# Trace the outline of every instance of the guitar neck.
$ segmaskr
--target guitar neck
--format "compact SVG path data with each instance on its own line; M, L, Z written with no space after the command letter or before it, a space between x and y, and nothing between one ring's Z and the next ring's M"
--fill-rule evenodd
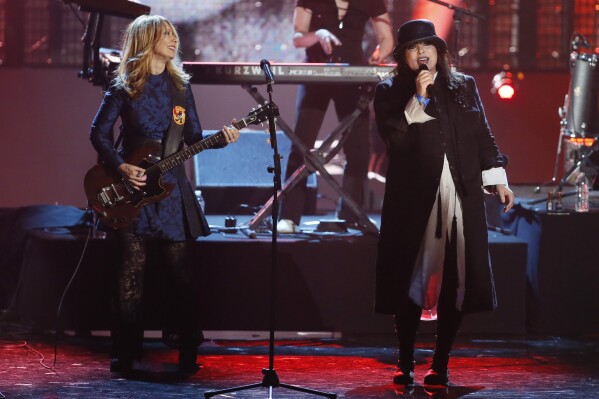
M204 150L209 149L221 144L226 144L225 132L221 130L216 133L211 135L208 137L169 156L148 168L148 172L159 168L162 173L164 173L181 164ZM233 124L234 128L240 129L248 126L244 118L241 120Z

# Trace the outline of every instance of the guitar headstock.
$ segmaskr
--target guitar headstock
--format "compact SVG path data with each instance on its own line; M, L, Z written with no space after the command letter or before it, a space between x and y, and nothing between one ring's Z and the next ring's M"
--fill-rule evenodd
M248 115L236 124L238 128L240 128L251 125L255 125L266 121L271 114L275 117L279 116L279 111L277 106L272 102L268 103L268 102L252 110Z

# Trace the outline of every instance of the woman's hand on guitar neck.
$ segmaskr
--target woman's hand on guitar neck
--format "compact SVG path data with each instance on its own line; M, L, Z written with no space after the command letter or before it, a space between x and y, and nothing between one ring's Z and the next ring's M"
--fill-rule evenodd
M130 164L124 163L118 166L118 171L122 177L128 181L132 185L134 189L140 190L140 188L146 185L147 176L144 174L145 170L137 166Z
M232 124L234 126L225 126L223 127L223 131L225 138L226 143L228 144L233 143L237 141L240 135L240 133L238 129L234 127L235 122L236 124L236 119L232 119Z

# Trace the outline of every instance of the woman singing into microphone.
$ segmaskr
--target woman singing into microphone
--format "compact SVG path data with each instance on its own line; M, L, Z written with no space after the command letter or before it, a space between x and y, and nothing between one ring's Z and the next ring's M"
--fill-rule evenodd
M494 309L496 305L495 291L489 259L484 190L498 194L506 212L513 206L514 195L508 187L504 168L508 159L499 152L487 121L474 79L470 76L450 71L446 42L436 35L434 26L429 20L411 20L400 27L393 55L398 64L394 77L377 85L374 105L378 130L386 144L389 160L377 260L376 311L394 315L399 344L398 366L393 378L394 383L408 385L414 383L414 345L420 319L437 319L437 333L435 350L430 368L424 378L425 385L447 385L449 380L448 364L450 353L464 313Z

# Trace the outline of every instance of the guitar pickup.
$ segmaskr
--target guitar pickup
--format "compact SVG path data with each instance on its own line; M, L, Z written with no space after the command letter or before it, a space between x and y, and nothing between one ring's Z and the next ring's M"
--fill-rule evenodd
M111 199L106 187L101 189L103 190L99 192L97 196L98 201L100 202L103 207L110 207L114 205Z
M122 180L122 184L123 183L128 194L130 195L134 193L134 189L132 187L126 180ZM125 197L119 196L121 197L117 198L118 201L122 200ZM117 195L118 197L118 192L116 188L115 187L115 192Z

